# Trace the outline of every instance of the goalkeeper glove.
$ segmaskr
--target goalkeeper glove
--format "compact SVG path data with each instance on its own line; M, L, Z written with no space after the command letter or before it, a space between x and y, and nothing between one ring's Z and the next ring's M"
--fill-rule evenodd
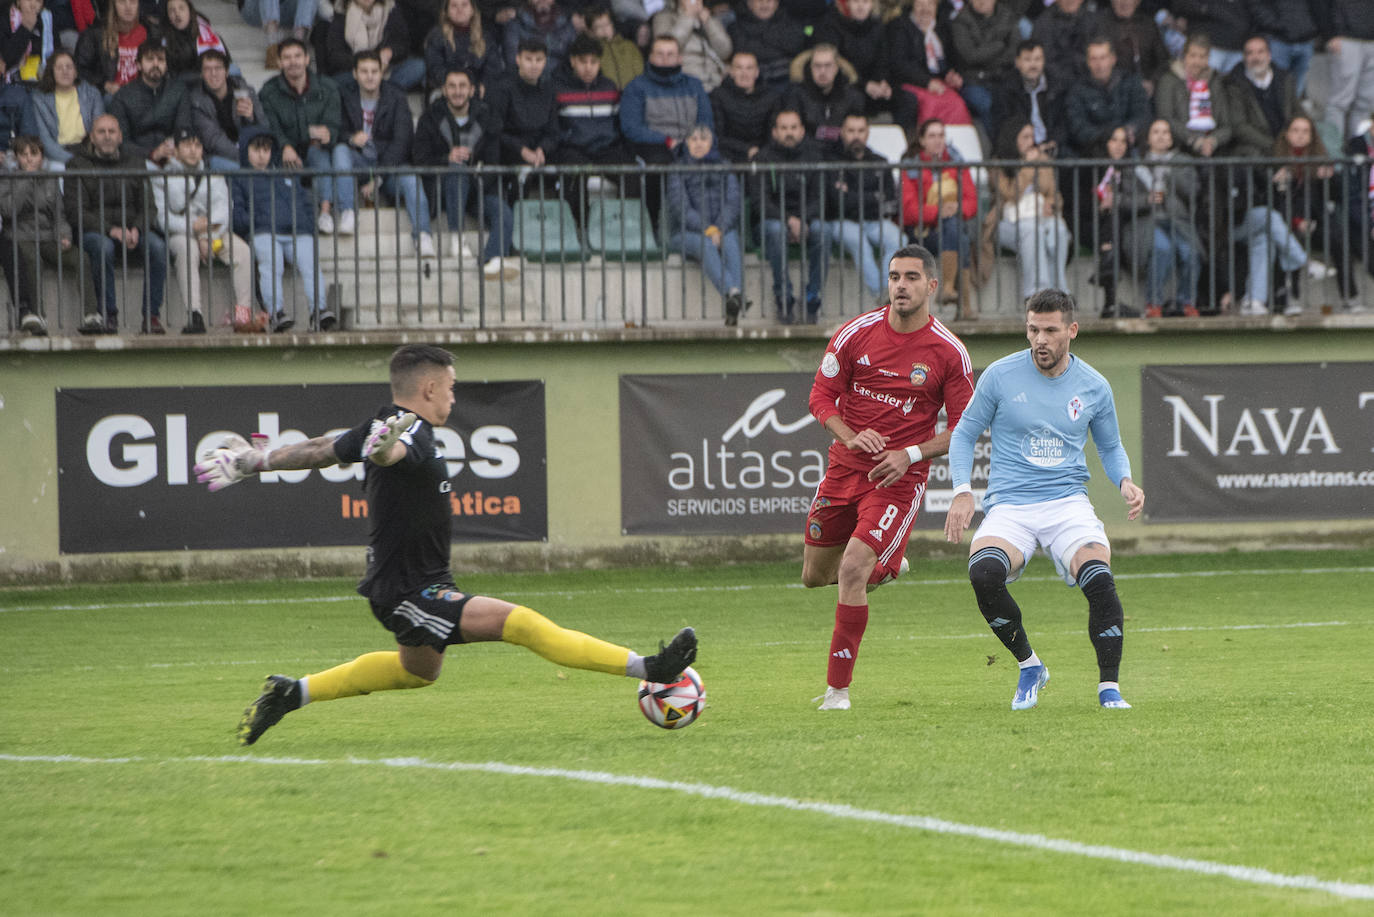
M194 467L198 482L208 484L211 492L223 489L267 468L267 436L254 433L251 444L236 434L226 436L219 447L203 451L200 461Z
M362 447L362 457L366 459L387 452L397 441L418 419L414 412L402 412L384 421L374 420Z

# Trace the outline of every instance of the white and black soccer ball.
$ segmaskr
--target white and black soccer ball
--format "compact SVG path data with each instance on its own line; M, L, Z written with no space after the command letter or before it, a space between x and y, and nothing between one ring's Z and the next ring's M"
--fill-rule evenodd
M638 688L638 702L640 710L651 723L665 729L678 729L686 727L695 721L705 707L706 693L699 675L690 667L685 669L678 680L667 684L641 681Z

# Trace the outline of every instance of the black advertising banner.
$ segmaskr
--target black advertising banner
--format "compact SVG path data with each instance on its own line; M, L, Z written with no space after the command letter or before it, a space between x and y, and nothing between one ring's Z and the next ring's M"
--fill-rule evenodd
M810 502L824 474L831 437L810 415L808 400L814 375L807 372L742 374L626 375L620 378L621 520L624 534L802 534ZM947 463L942 457L932 462L929 487L916 528L941 529L950 498ZM974 471L975 488L980 494L987 477L986 437L978 448Z
M58 389L56 398L59 481L59 542L62 553L95 553L120 551L366 545L368 524L361 463L316 470L267 472L215 494L195 482L193 467L201 451L218 445L225 432L264 433L273 447L346 430L370 416L390 398L385 383L182 388ZM456 383L456 402L447 424L434 432L449 466L455 541L541 540L547 537L546 431L543 382Z
M1253 520L1365 518L1374 515L1374 363L1312 363L1190 366L1147 366L1142 369L1142 447L1148 518L1152 521Z

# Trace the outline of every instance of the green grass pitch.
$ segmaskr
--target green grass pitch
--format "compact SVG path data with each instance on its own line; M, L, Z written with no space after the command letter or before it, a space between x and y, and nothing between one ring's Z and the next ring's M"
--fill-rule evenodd
M1115 567L1128 621L1122 687L1134 710L1099 710L1085 604L1039 557L1014 589L1035 647L1053 672L1037 710L1009 711L1016 664L986 629L958 561L917 561L910 576L873 594L849 712L818 713L809 699L822 692L835 591L799 589L796 566L769 565L471 577L460 586L528 604L559 622L647 652L685 623L697 626L709 709L685 731L656 730L636 710L634 681L558 668L515 646L454 647L437 686L315 705L290 715L250 750L234 745L235 722L267 673L306 674L389 644L348 580L0 590L0 912L10 915L813 914L1338 914L1374 912L1373 566L1367 553L1320 552L1117 558Z

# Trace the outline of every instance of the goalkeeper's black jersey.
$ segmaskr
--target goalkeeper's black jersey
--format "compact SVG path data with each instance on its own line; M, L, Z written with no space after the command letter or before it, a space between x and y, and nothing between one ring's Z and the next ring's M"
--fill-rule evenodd
M368 500L369 538L367 571L356 591L375 602L390 606L432 584L451 583L450 554L452 515L447 463L437 447L431 423L419 418L399 439L408 449L405 458L391 467L366 463L364 489ZM371 418L337 437L333 448L341 464L361 461L363 445L372 423ZM385 419L405 410L394 404L380 408L375 419Z

